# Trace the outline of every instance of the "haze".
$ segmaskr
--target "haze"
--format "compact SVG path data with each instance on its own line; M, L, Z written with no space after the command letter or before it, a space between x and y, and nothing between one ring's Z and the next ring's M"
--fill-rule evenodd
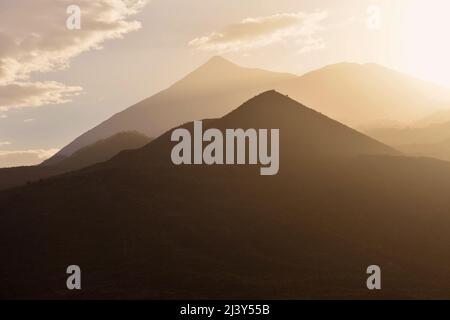
M450 27L450 22L446 16L450 6L447 1L395 0L346 0L342 1L308 0L270 0L266 1L212 0L167 1L159 0L114 1L101 0L95 9L88 0L75 1L87 14L82 15L82 30L68 31L65 26L66 7L74 1L42 1L20 0L0 3L0 167L37 164L55 153L81 134L118 112L167 87L201 65L212 56L221 55L240 65L299 75L339 62L373 63L444 86L450 86L450 44L442 37ZM353 121L351 114L338 120ZM409 112L404 120L412 121ZM351 123L362 126L368 123ZM430 106L430 114L436 110Z

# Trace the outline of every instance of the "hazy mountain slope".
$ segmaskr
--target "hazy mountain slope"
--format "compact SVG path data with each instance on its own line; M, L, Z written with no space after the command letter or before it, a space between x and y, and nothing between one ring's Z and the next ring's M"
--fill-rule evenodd
M101 140L76 152L72 156L59 158L58 161L45 161L42 165L36 166L0 169L0 190L18 186L34 181L43 179L69 171L79 169L108 160L122 151L140 148L152 140L139 132L123 132L103 140Z
M438 161L379 155L395 151L272 91L254 98L222 119L207 121L204 127L280 128L281 168L279 175L271 177L259 176L259 166L173 166L169 160L172 143L168 132L141 149L122 153L108 162L29 186L0 193L0 292L3 297L117 298L295 298L448 297L450 257L448 246L450 234L450 202L447 191L450 186L450 164ZM82 292L70 292L63 289L66 281L65 267L75 263L81 266L84 280ZM383 270L383 291L374 294L365 289L366 267L378 263ZM366 152L374 155L355 156Z
M353 127L359 128L395 122L404 123L416 120L432 111L450 106L450 91L434 85L376 65L363 65L343 63L326 67L309 73L301 77L296 76L240 67L220 57L214 57L208 62L169 88L113 116L98 126L82 135L60 151L52 160L69 155L82 147L121 131L137 130L153 137L157 137L169 128L198 119L219 117L231 111L230 106L235 106L245 101L250 97L267 90L276 89L337 120ZM211 105L210 100L216 101Z
M408 154L418 156L424 156L433 157L444 160L450 160L450 122L445 122L441 123L437 123L422 127L390 128L380 128L367 131L367 134Z
M441 124L445 123L450 122L450 110L448 109L446 110L441 110L434 112L433 112L425 117L414 123L411 125L418 128L425 127L437 124Z
M93 144L83 148L56 164L56 166L64 168L68 170L74 170L79 169L98 163L106 161L118 154L122 151L136 149L142 147L150 142L152 139L138 132L122 132L106 139L101 140Z
M367 131L367 134L375 138L383 141L392 145L401 145L417 143L418 144L431 144L440 142L445 140L450 139L450 122L443 123L435 124L423 127L399 127L395 128L386 127L377 128Z
M439 142L426 144L417 144L415 143L403 145L399 145L398 148L406 154L414 156L430 157L443 160L450 161L450 139L446 139Z
M240 67L220 57L214 57L205 64L182 79L169 88L115 115L98 126L82 135L66 147L62 149L58 155L70 155L77 150L100 139L107 137L119 132L134 130L141 132L149 136L156 137L163 133L167 130L182 123L199 119L220 117L231 111L229 106L237 106L249 98L263 91L271 89L279 82L295 78L293 75Z
M276 89L309 106L341 122L356 128L378 127L395 122L403 124L415 121L429 114L435 110L450 108L450 90L374 64L339 63L311 72L299 78L276 87Z
M242 106L221 119L216 121L219 128L238 127L275 128L281 128L283 133L281 140L290 154L295 152L301 155L305 153L313 153L331 156L351 156L365 154L385 154L398 155L398 152L326 116L301 104L294 100L275 91L268 91L250 100Z

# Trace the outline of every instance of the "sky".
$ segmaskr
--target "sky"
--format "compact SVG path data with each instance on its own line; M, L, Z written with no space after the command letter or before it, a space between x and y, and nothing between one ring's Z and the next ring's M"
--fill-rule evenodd
M445 0L170 0L0 0L0 167L39 163L83 133L118 112L167 87L215 55L221 55L243 66L300 74L331 64L340 62L375 63L427 80L450 87L450 42L446 40L450 24L447 14L450 10L450 3ZM81 8L80 29L69 29L66 22L74 12L67 10L72 4Z

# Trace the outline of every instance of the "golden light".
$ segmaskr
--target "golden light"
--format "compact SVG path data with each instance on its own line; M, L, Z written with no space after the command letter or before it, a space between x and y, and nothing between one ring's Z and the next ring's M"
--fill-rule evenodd
M404 3L403 21L398 21L403 32L403 39L398 40L404 42L399 44L403 49L402 55L404 66L410 73L418 77L444 85L450 86L450 20L449 16L450 12L450 1L446 0L433 0L429 1L421 0L409 0Z

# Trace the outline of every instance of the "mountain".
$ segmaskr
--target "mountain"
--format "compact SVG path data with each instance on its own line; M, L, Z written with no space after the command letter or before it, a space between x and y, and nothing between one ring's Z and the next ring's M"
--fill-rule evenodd
M223 118L203 121L204 128L280 129L280 172L274 176L259 176L259 166L231 166L173 165L169 154L175 143L170 140L172 129L140 149L123 152L106 162L34 184L0 193L0 296L7 298L83 298L210 299L347 298L448 298L450 286L448 277L450 224L449 209L450 163L433 160L403 157L394 150L298 103L283 95L270 91L253 98ZM65 291L66 268L74 263L82 268L82 291ZM383 291L373 292L366 290L367 267L374 264L382 267ZM192 131L192 122L181 126Z
M222 118L214 120L208 120L204 126L205 130L210 127L221 129L224 133L227 128L263 128L274 129L281 128L280 144L282 149L281 158L285 153L285 158L289 160L296 158L308 158L314 156L350 157L360 155L380 154L387 155L400 155L399 152L348 127L312 109L306 107L294 100L273 90L271 90L256 96ZM158 154L170 155L169 148L163 151L159 150ZM158 141L167 141L169 137L169 131ZM155 148L153 143L143 150ZM187 126L192 132L192 123ZM165 144L167 148L172 144ZM135 159L142 159L141 155Z
M412 124L412 126L419 128L424 127L430 126L436 124L440 124L450 122L450 109L446 109L448 110L440 110L432 113Z
M416 156L425 156L450 161L450 122L441 122L419 127L415 126L408 127L380 128L367 131L367 134L408 154Z
M109 138L98 141L95 143L79 150L70 156L60 160L53 165L68 170L75 170L106 161L118 154L122 151L127 150L137 149L149 143L152 139L136 131L132 131L128 132L123 132L116 134ZM45 161L42 165L44 166L48 165Z
M385 125L392 122L404 123L415 114L420 115L425 108L429 112L435 108L442 108L446 101L450 100L448 89L443 89L376 65L364 65L343 63L326 67L299 77L288 74L275 73L257 69L243 68L220 57L215 57L167 89L115 115L95 128L82 135L50 159L44 164L56 166L60 161L84 147L122 131L139 131L149 136L156 137L171 128L196 119L219 117L227 113L250 97L263 91L275 88L327 115L353 127L364 127L367 123ZM25 170L17 169L10 170L0 185L12 186L47 176L41 169L29 169Z
M0 190L18 186L35 181L51 177L62 173L79 169L98 163L106 161L110 159L122 151L140 148L152 140L146 136L137 132L122 132L83 148L74 153L72 156L67 157L59 156L61 157L51 159L38 166L10 168L0 169Z
M415 143L418 144L434 144L450 139L450 122L444 122L430 125L423 127L417 127L413 126L407 127L394 127L378 128L367 131L367 134L385 142L391 145L406 145Z
M447 161L450 161L450 139L443 139L444 140L434 143L430 143L426 144L414 143L397 146L406 154L414 156L429 157Z
M416 121L433 111L450 108L450 90L383 67L375 64L338 63L312 72L281 85L274 87L279 91L341 122L356 128L366 129L376 127L384 126L393 122L403 124Z
M60 151L55 157L70 155L81 148L119 132L128 131L138 131L152 137L156 137L173 127L189 121L206 118L214 118L222 116L231 111L229 107L238 105L250 97L267 90L271 89L279 82L295 78L296 76L289 74L271 72L258 69L243 68L220 57L213 57L206 63L167 89L140 102L115 115L91 130L85 133Z
M156 137L171 128L196 119L215 118L222 116L232 111L231 107L241 104L250 97L267 90L275 89L341 122L356 128L380 127L392 123L406 124L427 115L433 110L439 110L450 106L450 90L429 83L374 64L341 63L310 72L300 77L290 74L277 73L261 70L241 67L221 57L215 57L167 89L124 110L80 136L54 156L50 161L55 162L85 146L120 132L137 130L149 136Z

